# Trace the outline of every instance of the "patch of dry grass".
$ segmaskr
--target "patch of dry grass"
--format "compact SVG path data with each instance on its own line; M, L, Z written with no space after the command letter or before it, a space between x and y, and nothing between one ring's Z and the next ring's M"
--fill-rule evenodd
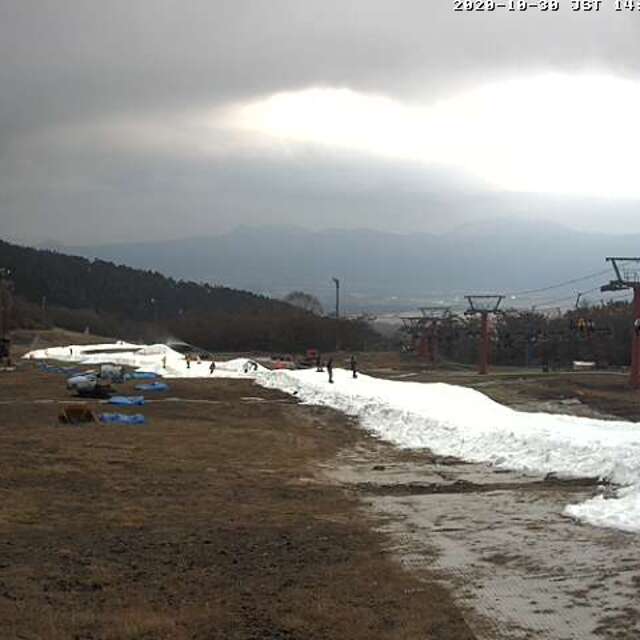
M221 640L329 638L354 640L434 638L452 640L470 640L470 634L446 591L433 582L421 587L384 553L384 541L359 515L357 502L318 474L318 465L331 459L338 450L368 437L336 412L288 403L252 403L241 400L248 396L285 400L284 396L241 381L171 381L171 396L219 400L220 404L152 403L143 408L149 419L148 427L58 426L56 405L8 405L0 420L0 624L7 638L107 640ZM26 368L16 373L10 386L16 398L65 397L60 378Z

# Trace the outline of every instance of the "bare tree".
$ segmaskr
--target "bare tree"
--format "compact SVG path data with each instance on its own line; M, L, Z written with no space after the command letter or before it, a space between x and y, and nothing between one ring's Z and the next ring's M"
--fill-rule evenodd
M292 305L317 315L323 315L323 308L319 300L314 296L305 292L299 291L294 291L285 296L284 301Z

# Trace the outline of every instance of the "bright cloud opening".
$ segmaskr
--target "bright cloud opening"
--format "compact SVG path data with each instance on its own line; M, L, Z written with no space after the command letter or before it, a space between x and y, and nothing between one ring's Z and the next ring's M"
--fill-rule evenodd
M550 74L490 84L424 107L404 104L386 97L359 93L346 89L313 89L279 94L230 109L224 116L226 126L286 144L304 143L429 164L446 165L469 173L499 189L519 191L614 197L640 197L640 182L637 178L635 160L640 143L640 84L611 76Z

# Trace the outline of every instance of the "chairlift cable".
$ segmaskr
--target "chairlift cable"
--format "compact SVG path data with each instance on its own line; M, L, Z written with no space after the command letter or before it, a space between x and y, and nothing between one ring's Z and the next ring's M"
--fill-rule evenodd
M508 296L519 296L548 291L591 279L604 275L610 272L610 269L606 269L601 271L576 278L567 281L552 285L535 289L512 292L505 294Z

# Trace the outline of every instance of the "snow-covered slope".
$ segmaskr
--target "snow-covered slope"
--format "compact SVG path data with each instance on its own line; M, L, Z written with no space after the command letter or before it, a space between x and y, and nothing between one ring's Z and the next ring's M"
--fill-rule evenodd
M49 359L91 366L108 363L131 367L139 371L152 372L167 378L254 378L255 372L265 368L250 360L243 358L222 362L216 362L216 369L210 373L211 360L192 360L188 363L185 356L165 344L145 345L138 345L120 341L112 344L82 345L74 345L38 350L25 354L24 359Z
M630 531L640 531L640 426L630 422L597 420L563 415L518 412L495 402L483 394L468 388L440 383L430 384L383 380L361 375L354 381L348 371L334 370L335 384L329 384L326 375L307 370L287 372L261 372L257 377L258 384L296 394L305 403L326 405L358 417L364 427L384 439L404 448L428 448L438 454L455 456L465 460L490 462L499 467L539 473L551 472L568 476L605 478L624 486L617 499L596 498L582 504L568 506L564 513L596 525L613 527Z
M465 460L490 462L500 467L538 473L552 472L567 476L604 478L623 486L616 499L607 499L600 496L581 504L567 506L565 513L598 526L608 526L630 531L640 531L640 425L631 422L599 420L543 413L518 412L495 402L480 392L461 386L391 381L361 375L353 380L349 371L334 369L335 384L329 384L326 374L314 370L294 371L270 371L244 358L217 363L212 375L209 371L210 361L187 363L184 356L165 345L140 346L120 342L109 345L73 346L30 352L25 358L47 358L89 365L110 362L157 373L168 378L253 378L260 385L294 394L304 402L332 407L359 418L363 426L381 438L405 448L428 448L438 454L455 456Z

